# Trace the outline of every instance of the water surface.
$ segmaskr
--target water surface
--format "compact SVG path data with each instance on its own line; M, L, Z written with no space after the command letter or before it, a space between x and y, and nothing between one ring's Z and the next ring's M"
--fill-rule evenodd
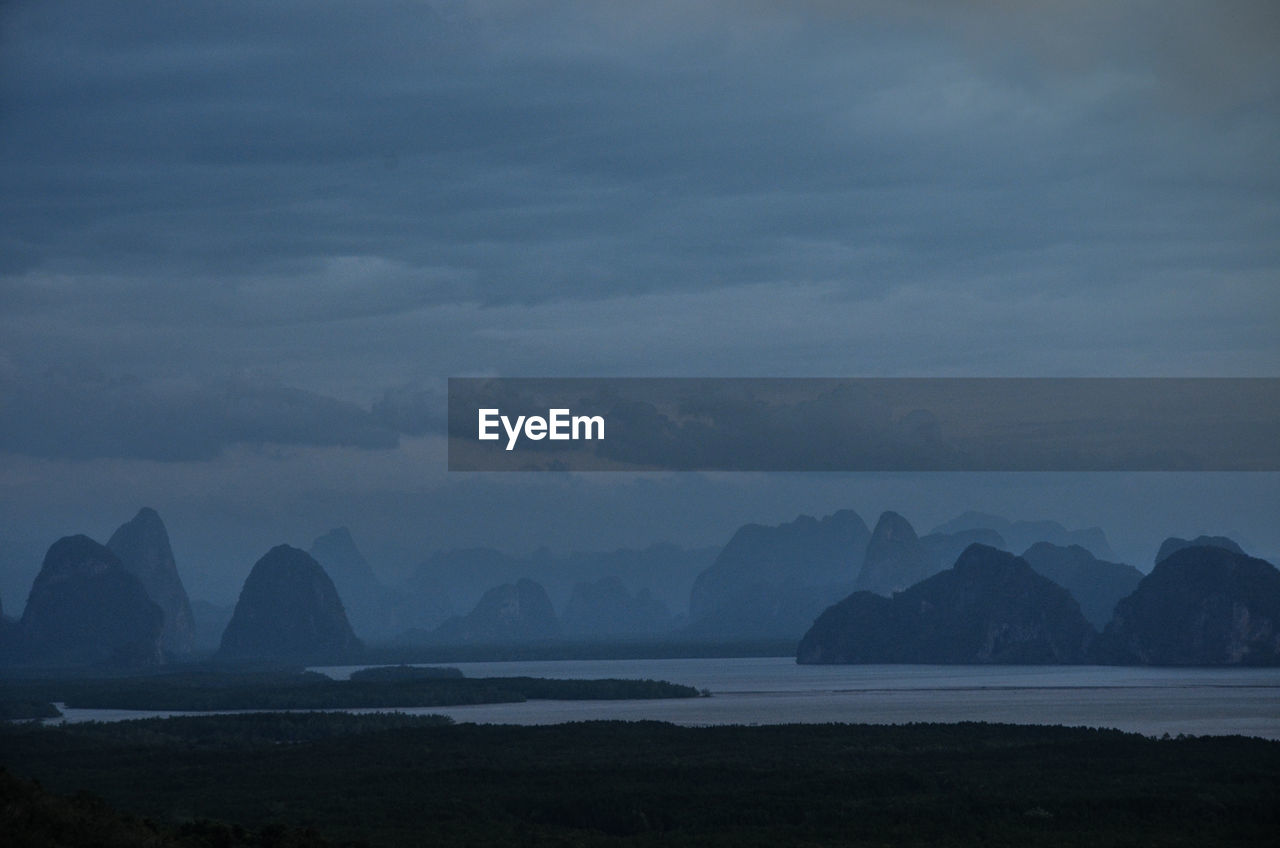
M833 722L882 723L976 721L1108 727L1154 735L1187 733L1197 735L1243 734L1280 740L1280 669L1189 669L1076 666L940 666L918 665L803 666L786 657L757 658L578 660L451 664L469 677L531 676L570 679L612 678L665 680L711 691L710 698L633 701L531 701L523 703L408 709L404 712L447 714L459 722L541 724L600 719L659 720L685 725L811 723ZM180 713L66 709L66 721L105 720ZM342 680L360 666L319 667L315 669Z

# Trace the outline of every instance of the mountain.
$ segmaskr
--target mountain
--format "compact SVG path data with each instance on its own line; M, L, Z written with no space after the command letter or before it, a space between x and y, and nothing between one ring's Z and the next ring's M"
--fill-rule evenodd
M222 635L234 612L234 605L224 606L197 599L191 602L195 625L194 647L196 651L213 652L219 648Z
M631 593L645 591L679 615L686 613L695 578L713 563L721 548L681 548L669 543L657 543L644 548L554 553L543 548L526 554L510 554L486 547L437 551L418 567L412 577L396 589L405 604L397 609L402 625L431 629L454 613L452 608L442 610L431 599L450 601L462 609L471 609L492 586L514 582L525 575L535 575L557 609L564 609L576 584L617 576Z
M161 609L164 615L161 643L164 650L172 654L181 655L189 654L194 649L195 635L195 622L189 599L177 569L166 528L156 510L143 507L132 520L120 526L110 538L107 545L119 558L124 567L138 578L150 597Z
M484 644L493 645L552 640L560 636L560 626L545 590L539 583L522 577L514 583L495 587L486 592L473 610L464 616L451 618L427 636L427 641L450 644Z
M822 609L852 589L870 535L863 520L853 510L842 510L818 520L807 515L778 526L748 524L738 529L710 566L696 577L690 595L690 634L719 638L798 638Z
M933 563L934 573L950 568L967 547L972 544L981 544L1001 550L1008 550L1002 535L995 531L987 528L976 528L948 533L933 532L920 538L920 542Z
M1037 664L1081 662L1094 632L1065 588L1034 572L1027 562L1009 553L975 543L963 552L952 567L889 598L860 590L824 612L801 641L797 654L798 663L923 663L956 664L983 663Z
M1111 620L1115 604L1134 590L1144 576L1142 572L1130 565L1099 560L1085 548L1075 545L1065 547L1046 542L1038 542L1021 555L1034 570L1067 589L1078 602L1084 615L1095 628L1101 630Z
M665 605L650 596L647 590L632 594L618 577L607 577L597 581L577 583L561 618L564 635L577 638L630 638L659 635L670 630L673 622L672 615Z
M344 660L359 652L363 646L353 632L334 584L319 564L306 552L285 544L272 549L255 564L244 584L233 614L223 634L217 657L221 659L284 659L314 662Z
M864 563L855 583L855 589L887 596L904 589L930 576L946 566L936 562L930 552L921 542L910 523L898 513L886 510L880 517L867 545Z
M1212 547L1224 549L1240 555L1246 555L1244 550L1233 540L1224 536L1212 536L1202 535L1190 540L1174 537L1169 537L1162 542L1155 558L1155 563L1160 563L1176 552L1189 547Z
M1119 664L1188 665L1280 665L1280 572L1268 562L1217 546L1186 547L1165 558L1141 581L1135 591L1116 605L1114 616L1098 641L1094 654L1098 661Z
M380 582L357 546L347 527L338 527L327 532L314 540L309 553L324 569L333 581L355 631L370 639L389 638L401 629L395 610L399 597ZM432 605L433 598L426 597L417 599L425 605ZM443 619L451 610L447 609L438 621Z
M18 641L20 632L18 623L4 615L2 605L0 605L0 665L10 664L16 660L15 654L19 649Z
M1095 527L1069 531L1062 525L1052 520L1027 521L1011 521L1000 516L974 511L968 511L934 529L934 533L951 533L982 528L994 530L1002 536L1010 550L1026 550L1037 542L1046 541L1064 547L1078 545L1085 548L1103 561L1115 561L1116 557L1102 529Z
M150 665L162 663L161 641L165 614L151 599L139 578L129 572L114 552L84 535L61 538L50 547L32 587L19 627L18 642L22 661L33 664L64 665L108 664L130 666Z

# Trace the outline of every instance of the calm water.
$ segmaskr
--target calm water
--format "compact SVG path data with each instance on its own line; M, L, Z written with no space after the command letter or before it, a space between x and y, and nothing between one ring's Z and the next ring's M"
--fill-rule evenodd
M685 725L848 722L879 723L979 721L1112 727L1149 734L1240 734L1280 739L1280 669L1179 669L1019 666L798 666L790 658L539 661L452 664L469 677L530 676L577 679L601 678L660 679L710 690L714 697L655 701L532 701L527 703L414 709L405 712L447 714L459 722L537 724L600 719L659 720ZM110 720L177 713L66 709L67 721ZM317 668L332 677L344 679L358 666Z

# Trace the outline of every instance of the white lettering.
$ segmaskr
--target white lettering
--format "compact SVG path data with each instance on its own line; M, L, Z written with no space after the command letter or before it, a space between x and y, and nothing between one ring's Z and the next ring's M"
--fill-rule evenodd
M568 408L555 408L548 410L548 416L518 416L513 419L496 408L480 408L478 412L478 440L500 440L499 425L506 435L506 451L513 451L522 434L525 438L535 441L546 439L557 440L604 440L604 416L574 416Z
M570 410L566 408L554 408L549 410L549 422L550 426L548 436L550 440L568 440L571 438L569 429L570 421L568 417L570 414Z
M494 416L498 416L499 410L495 408L481 408L479 411L479 440L498 440L500 435L496 432L490 432L491 429L497 427L499 423Z
M572 438L576 440L581 439L590 440L595 439L604 440L604 420L603 416L572 416ZM581 424L585 435L579 435L579 428ZM596 435L592 436L592 427L596 428Z
M506 450L509 451L513 450L521 428L525 420L525 416L518 416L513 427L508 416L501 416L501 420L509 438Z

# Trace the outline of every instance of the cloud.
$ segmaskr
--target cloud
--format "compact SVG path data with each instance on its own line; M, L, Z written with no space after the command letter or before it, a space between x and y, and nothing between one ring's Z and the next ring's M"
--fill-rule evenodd
M113 457L167 461L210 460L235 444L270 445L345 446L373 449L395 448L398 442L397 434L356 405L266 380L238 377L207 384L141 381L134 378L110 378L96 371L51 371L39 375L16 373L11 367L0 383L0 451L43 457L82 459Z
M1231 184L1277 178L1275 163L1247 142L1275 130L1275 114L1230 115L1221 127L1150 108L1163 66L1232 64L1232 37L1256 45L1256 30L1206 4L1183 4L1154 16L1145 4L1124 4L1123 14L1092 3L1086 15L1056 3L1033 12L996 3L946 4L808 4L800 11L763 4L552 4L364 4L184 4L179 11L158 5L124 22L90 7L20 3L6 14L4 196L11 289L33 286L21 271L63 274L110 319L141 309L159 323L254 322L263 314L320 322L345 313L432 307L442 303L528 303L794 280L835 284L864 299L903 284L964 285L976 273L1001 273L1009 286L1035 286L1053 268L1055 244L1081 246L1081 284L1104 275L1115 286L1128 266L1162 264L1175 246L1204 262L1221 251L1217 241L1244 233L1231 252L1242 261L1274 261L1255 241L1262 229ZM1041 42L1102 53L1065 73L1040 74ZM1218 191L1187 191L1188 173L1207 179ZM128 277L127 292L103 291L101 279ZM359 288L326 285L336 275L365 281ZM1220 156L1225 144L1247 155Z

